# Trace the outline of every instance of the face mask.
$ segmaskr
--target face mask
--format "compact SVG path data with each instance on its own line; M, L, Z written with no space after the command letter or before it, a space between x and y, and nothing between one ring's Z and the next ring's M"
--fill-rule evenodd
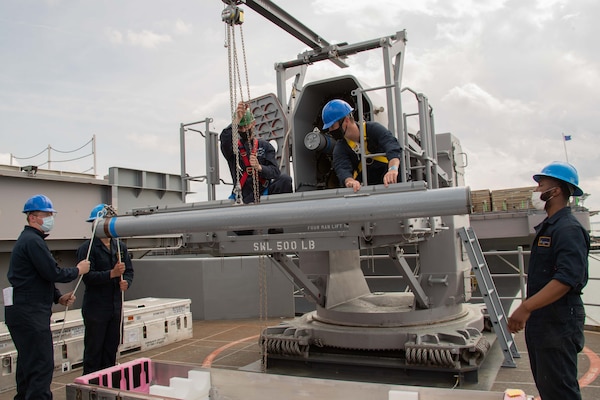
M53 216L49 216L42 219L43 220L43 224L41 225L41 229L45 232L49 232L53 229L54 223L54 218Z
M335 130L329 132L333 139L337 140L341 140L344 136L344 133L341 127L340 127Z
M546 202L553 198L554 196L549 197L544 199L543 196L547 193L556 188L552 188L547 190L543 192L535 192L537 191L532 192L531 198L533 207L538 210L545 210L545 208Z
M342 126L343 124L343 120L341 120L339 125L337 129L327 132L336 140L341 140L345 135L345 131Z
M246 141L250 139L248 138L252 136L251 130L248 130L243 132L238 131L239 136L242 141Z

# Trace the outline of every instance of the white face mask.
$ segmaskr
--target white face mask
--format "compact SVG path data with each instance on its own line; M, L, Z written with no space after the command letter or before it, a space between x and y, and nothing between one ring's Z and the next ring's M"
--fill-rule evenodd
M49 232L53 229L54 223L54 216L49 216L42 219L43 220L43 224L41 225L41 229L45 232Z
M551 196L551 197L544 200L542 198L543 195L548 192L556 188L553 188L555 187L552 188L547 190L543 192L538 192L534 191L531 196L532 204L535 209L543 211L545 208L546 202L553 198L555 196Z

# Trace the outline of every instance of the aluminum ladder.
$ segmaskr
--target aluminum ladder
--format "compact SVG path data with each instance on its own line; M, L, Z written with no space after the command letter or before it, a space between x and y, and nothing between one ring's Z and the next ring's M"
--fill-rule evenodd
M471 227L462 227L459 232L463 245L467 252L481 293L487 309L492 326L502 348L504 355L504 361L502 366L515 368L516 364L513 358L520 358L513 336L508 330L507 318L502 306L498 293L493 280L476 235Z

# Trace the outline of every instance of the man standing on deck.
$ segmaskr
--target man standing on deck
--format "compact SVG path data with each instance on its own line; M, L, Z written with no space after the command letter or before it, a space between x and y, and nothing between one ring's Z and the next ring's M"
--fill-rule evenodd
M577 378L577 355L584 347L584 333L585 311L581 297L582 291L588 280L588 256L590 244L589 234L572 214L568 205L570 196L580 196L584 193L578 186L579 181L577 172L572 165L562 162L552 162L532 178L539 184L531 196L535 207L546 211L547 217L535 228L536 234L531 250L528 273L527 297L508 319L508 329L514 333L524 329L533 377L542 400L563 399L582 399Z
M126 245L119 238L103 238L93 237L81 244L77 251L77 260L90 259L90 271L82 279L85 284L85 291L82 304L82 314L85 326L83 366L83 375L116 365L118 351L122 333L123 311L123 294L132 284L134 272L130 256ZM112 210L111 206L104 204L100 204L93 208L87 221L93 224L96 219L105 217L108 210Z
M23 211L26 215L27 224L17 240L12 250L7 277L12 287L4 289L5 311L5 320L18 353L16 375L17 394L14 399L52 399L52 393L50 389L54 367L54 351L50 322L53 302L65 306L73 304L75 299L72 292L62 295L55 286L55 282L66 283L89 271L90 263L86 260L79 262L76 267L60 268L50 252L45 240L54 225L54 216L56 212L49 198L44 195L36 195L26 200Z

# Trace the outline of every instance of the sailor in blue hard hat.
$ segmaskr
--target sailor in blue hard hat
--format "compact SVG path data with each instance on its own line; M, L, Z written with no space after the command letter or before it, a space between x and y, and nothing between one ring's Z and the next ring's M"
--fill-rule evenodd
M401 181L400 160L402 149L397 139L385 126L373 121L366 121L361 127L355 120L353 114L354 108L344 100L334 99L326 103L322 110L323 129L337 141L333 151L333 166L340 185L347 188L352 188L354 192L360 190L361 186L367 184L382 184L387 185ZM366 159L367 169L366 174L367 182L363 182L362 163L360 157L361 152L367 155ZM360 146L361 136L365 145L363 150Z
M566 162L554 161L543 168L541 172L533 176L533 179L538 183L541 177L550 177L567 183L572 189L571 196L579 196L583 195L583 191L579 186L579 180L577 171L574 166Z
M90 215L86 220L86 222L92 222L98 218L103 218L106 212L106 204L102 203L96 206L91 210Z
M50 232L54 226L54 215L56 211L53 207L51 200L47 196L40 194L31 197L24 203L23 213L27 214L29 223L35 227L46 233ZM35 217L30 220L29 216Z
M94 235L91 239L83 242L77 250L77 260L89 258L91 264L90 271L83 279L85 290L82 305L82 314L85 326L83 364L83 373L87 374L115 365L121 341L124 293L128 290L133 281L134 273L132 262L126 244L117 238L99 238ZM92 208L89 218L85 221L92 223L92 231L96 231L98 219L110 217L116 215L115 210L109 205L102 203Z
M322 113L323 126L323 130L329 130L333 124L341 121L352 113L354 109L347 102L343 100L337 99L333 99L326 104L323 108ZM336 140L342 139L344 135L343 136L343 131L336 132L331 130L330 132Z
M50 325L53 303L59 303L64 306L72 305L75 299L73 292L62 294L54 283L67 283L88 272L90 267L89 261L83 260L73 267L59 267L48 247L45 240L54 225L54 216L56 212L50 199L41 193L26 199L22 212L26 214L27 224L13 246L7 276L11 286L4 289L5 321L17 351L17 369L15 374L17 391L15 398L52 399L50 387L54 369L53 340Z
M578 354L583 349L585 312L581 294L588 281L588 260L590 241L588 232L573 214L569 205L569 197L583 195L576 169L570 163L555 161L544 167L541 172L532 177L538 184L533 193L532 199L534 206L545 211L548 216L535 228L535 237L532 243L528 267L527 298L517 307L508 320L508 330L514 334L525 329L525 337L533 376L541 398L581 399L577 370Z
M554 161L544 167L540 173L534 175L533 178L538 184L538 188L532 192L532 203L534 207L541 210L545 210L548 205L548 201L558 195L557 189L561 188L561 193L567 200L571 196L582 196L584 192L579 186L579 180L577 171L574 166L568 163L559 161ZM561 203L556 206L562 208Z

